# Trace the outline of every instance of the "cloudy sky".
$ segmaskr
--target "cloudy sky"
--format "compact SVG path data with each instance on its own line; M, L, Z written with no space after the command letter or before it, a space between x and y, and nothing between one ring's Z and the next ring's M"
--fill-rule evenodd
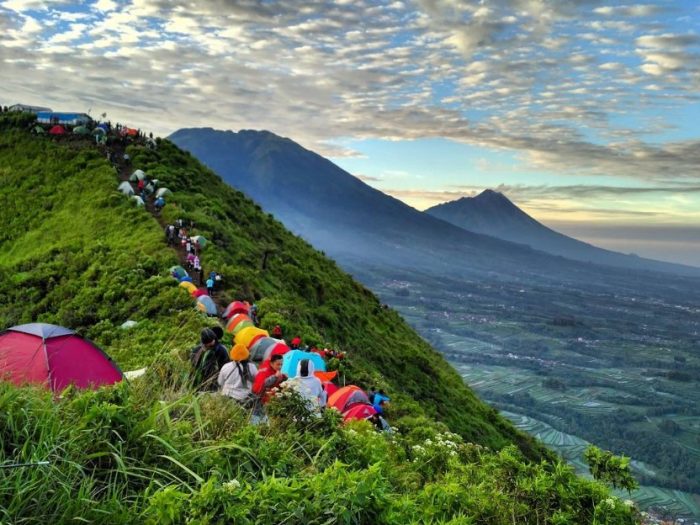
M370 0L194 0L103 0L79 2L24 0L0 0L0 102L48 105L56 110L85 110L165 135L181 127L208 126L224 129L270 129L327 156L368 183L421 209L491 187L499 189L536 218L562 231L618 250L700 265L700 3L693 0L657 0L637 4L608 0L415 0L377 2Z

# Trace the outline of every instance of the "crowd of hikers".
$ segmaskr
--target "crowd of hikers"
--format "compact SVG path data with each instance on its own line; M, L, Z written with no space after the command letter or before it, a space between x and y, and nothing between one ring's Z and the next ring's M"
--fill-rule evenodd
M319 415L326 407L340 409L346 419L366 419L375 424L378 429L385 431L391 429L383 416L385 406L390 400L383 390L371 389L368 396L356 387L344 387L360 394L342 404L330 403L335 393L342 394L342 389L334 383L335 373L317 373L313 359L299 359L292 377L282 371L286 353L270 355L258 368L251 359L250 351L244 344L235 343L228 352L221 341L225 333L220 325L201 330L200 343L191 350L190 357L192 368L193 386L202 391L217 392L251 411L253 423L266 420L265 406L273 397L287 391L295 391L311 413ZM289 351L297 350L314 353L325 359L330 358L343 359L343 353L331 350L303 347L301 338L295 337L288 343ZM282 336L280 327L276 326L271 333L277 336ZM352 409L365 408L364 412L352 411L353 417L348 417Z

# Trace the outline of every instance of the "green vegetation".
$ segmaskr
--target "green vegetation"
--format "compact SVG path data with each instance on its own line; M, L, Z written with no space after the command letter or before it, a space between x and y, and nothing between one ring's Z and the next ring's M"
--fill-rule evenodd
M347 381L384 388L393 397L389 417L399 432L379 435L365 423L342 428L331 412L319 420L297 416L301 407L273 406L270 425L250 426L246 415L225 397L189 392L187 351L196 341L200 327L212 322L195 312L191 299L166 274L177 258L165 245L161 228L151 215L116 192L117 177L102 153L88 141L36 138L19 129L27 124L15 116L0 118L0 175L4 190L0 247L0 326L40 320L66 325L95 340L126 369L150 365L141 379L96 392L65 391L59 400L44 392L0 383L0 464L48 459L49 467L0 469L0 522L19 523L134 523L559 523L635 523L635 512L610 495L604 486L581 478L474 396L454 370L392 311L383 309L376 298L331 262L169 142L160 140L157 151L131 147L132 163L174 191L163 214L167 222L179 217L194 219L198 232L211 241L203 256L206 271L217 270L225 276L225 298L257 300L263 327L280 323L287 334L300 334L307 342L332 345L350 356L343 371ZM119 326L129 318L139 323L127 331Z

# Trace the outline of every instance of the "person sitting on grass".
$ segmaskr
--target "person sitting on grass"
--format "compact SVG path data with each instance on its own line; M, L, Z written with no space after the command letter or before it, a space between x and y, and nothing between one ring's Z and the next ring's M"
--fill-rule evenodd
M222 394L235 400L245 408L254 408L258 399L252 392L253 385L257 374L257 367L248 361L249 355L249 351L244 345L236 344L231 350L229 356L231 361L225 364L221 369L218 376L218 383L221 388Z
M253 392L261 398L263 404L266 404L272 396L272 390L280 386L288 377L280 371L283 363L283 355L273 355L267 362L262 365L255 379L253 386Z
M196 389L208 391L216 390L216 379L220 369L229 361L229 356L225 348L220 342L223 333L220 327L205 328L201 331L200 338L200 344L191 350L190 360L193 368L193 385Z
M310 411L317 412L326 405L326 396L325 391L319 378L314 375L315 368L313 362L308 359L302 359L297 366L297 376L285 382L284 387L292 389L299 393L306 403Z

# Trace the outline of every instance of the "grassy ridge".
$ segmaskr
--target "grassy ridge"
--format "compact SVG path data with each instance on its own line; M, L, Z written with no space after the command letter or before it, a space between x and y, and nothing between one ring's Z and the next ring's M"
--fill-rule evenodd
M0 326L39 320L72 326L99 343L125 368L152 365L144 380L95 393L66 393L59 403L43 393L0 384L0 462L50 459L51 468L0 470L0 522L65 522L79 518L89 522L130 522L177 523L242 522L265 522L312 523L509 522L517 516L520 522L588 523L594 515L611 518L600 523L633 523L629 509L607 507L607 490L577 477L560 463L525 462L547 455L542 446L518 431L473 395L453 370L392 311L382 308L375 297L323 256L168 141L160 141L158 151L131 148L134 168L141 168L175 192L164 212L167 221L181 216L195 219L198 231L213 242L203 253L205 268L224 273L227 297L258 300L263 326L281 323L287 334L300 334L309 342L330 344L349 353L346 375L350 381L386 387L395 401L390 417L403 433L390 439L360 426L355 430L339 429L330 415L305 429L275 417L270 427L253 427L227 399L189 394L186 384L187 364L179 358L196 341L199 328L209 322L193 310L191 300L167 277L167 268L177 261L165 244L157 221L116 192L116 173L100 152L87 142L56 143L10 127L5 116L0 119L0 178L5 188L0 243ZM134 330L122 331L118 325L130 318L140 322ZM497 454L461 440L496 449L508 448ZM282 406L280 414L295 409ZM310 502L308 493L320 493Z

